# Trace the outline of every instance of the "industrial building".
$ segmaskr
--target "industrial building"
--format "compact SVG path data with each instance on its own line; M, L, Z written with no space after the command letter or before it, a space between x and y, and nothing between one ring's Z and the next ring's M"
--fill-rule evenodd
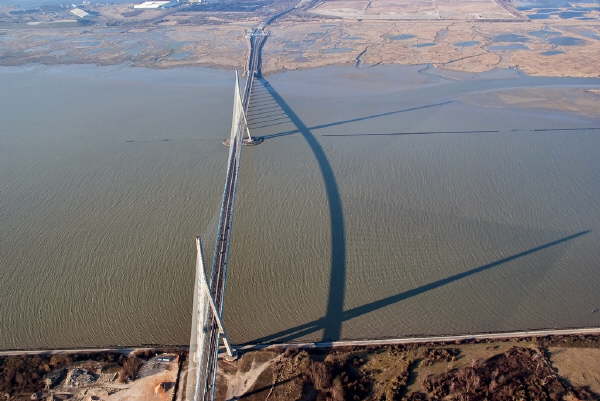
M70 10L70 13L82 19L88 16L90 14L84 10L80 8L74 8Z
M146 1L142 3L133 6L133 8L138 9L161 9L168 8L176 6L180 4L179 1L174 0L172 1L168 1L163 0L159 1Z

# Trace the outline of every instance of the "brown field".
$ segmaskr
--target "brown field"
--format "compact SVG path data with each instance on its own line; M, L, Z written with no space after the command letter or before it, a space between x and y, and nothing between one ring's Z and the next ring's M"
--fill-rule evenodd
M448 19L452 20L475 19L512 19L516 16L504 8L498 3L492 0L463 0L459 2L452 0L370 0L334 0L325 2L310 10L315 14L345 18L351 18L367 20L372 19L406 20L415 19Z
M498 68L517 68L531 75L597 77L600 73L596 66L600 57L600 40L591 40L576 32L575 27L586 32L594 32L600 35L600 24L581 21L569 22L560 21L555 23L527 21L504 22L464 21L423 21L365 21L312 19L306 20L289 17L271 28L273 34L265 47L265 61L264 68L266 72L340 64L355 64L358 60L361 65L394 64L430 64L446 69L470 72L480 72ZM560 35L576 38L582 41L581 45L560 47L561 53L550 55L542 54L548 51L557 51L557 47L545 39L529 34L544 29ZM493 41L496 37L507 34L515 34L523 37L527 48L502 51L494 50L493 45L509 45L514 43ZM456 44L471 41L476 42L474 46L462 47ZM395 39L405 34L408 39Z
M550 337L435 343L324 348L272 347L262 350L247 350L235 362L220 358L217 382L217 400L279 401L342 400L386 401L399 400L567 400L599 400L600 393L600 336L567 335ZM59 351L22 354L12 353L0 357L0 401L46 400L99 401L162 401L183 400L187 353L184 349L146 349L127 350L88 350L63 352Z
M379 346L375 347L349 347L317 350L279 349L247 352L236 362L221 361L218 400L278 401L323 400L337 401L348 400L390 401L397 400L598 400L600 365L598 361L600 346L600 337L562 337L465 343Z
M303 1L301 6L269 26L270 36L264 48L263 73L267 73L340 64L349 64L365 67L382 64L430 64L443 69L471 72L480 72L498 68L514 68L531 75L590 77L600 77L600 11L590 11L586 20L559 18L556 14L545 20L529 19L533 11L518 12L505 0L419 0L327 0L314 3ZM292 0L283 0L272 4L268 3L254 12L196 11L177 9L154 11L134 11L127 5L96 7L99 16L93 24L83 26L59 22L71 17L67 14L38 14L13 16L10 9L0 7L2 43L0 47L0 65L19 65L29 63L60 64L87 63L103 65L126 64L155 68L168 68L184 66L214 66L243 69L248 51L245 33L274 13L295 4ZM565 38L576 43L563 44L551 41L555 37ZM519 35L517 41L502 39L507 34Z

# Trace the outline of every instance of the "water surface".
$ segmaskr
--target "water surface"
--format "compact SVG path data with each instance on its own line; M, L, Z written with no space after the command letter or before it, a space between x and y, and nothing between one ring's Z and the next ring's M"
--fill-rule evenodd
M488 47L489 50L494 51L499 51L518 50L526 50L530 49L528 47L524 45L519 43L514 43L516 44L500 45L493 45Z
M464 47L469 47L474 46L480 43L479 41L464 41L462 42L458 42L454 43L455 46Z
M226 134L231 105L232 73L202 69L162 71L114 67L32 67L0 68L0 84L3 89L0 106L3 127L0 133L0 348L157 343L184 343L188 342L194 257L193 252L193 235L202 234L215 212L222 185L225 152L219 140Z
M480 107L467 100L474 94L493 93L494 89L543 85L578 85L586 81L485 74L478 79L449 82L411 67L383 67L372 69L332 68L277 74L259 89L260 107L274 110L268 117L249 111L255 133L267 136L264 144L245 154L236 224L247 229L236 233L225 318L235 342L353 339L550 327L590 326L600 324L597 267L600 218L600 175L595 149L600 143L600 118L590 119L573 114L506 107Z
M383 337L555 327L580 327L600 324L599 308L600 172L596 154L600 143L600 119L538 108L526 109L469 100L502 89L523 87L600 85L600 80L533 78L503 71L448 79L417 66L361 68L338 67L277 74L258 84L249 119L253 132L266 138L263 145L244 149L225 305L225 321L234 342L310 340ZM8 68L0 70L2 129L0 133L0 348L158 343L185 344L189 338L195 235L204 235L209 255L223 182L226 152L219 141L227 135L231 109L232 73L205 69L152 70L81 66Z
M566 52L559 50L550 50L548 51L542 52L541 54L545 56L551 56L560 54L564 54Z
M556 45L565 46L572 46L583 45L585 42L585 40L579 38L564 36L559 36L557 37L553 37L548 39L547 41L552 44Z
M412 34L398 34L400 35L396 35L388 36L388 39L395 40L406 40L414 38L416 36Z

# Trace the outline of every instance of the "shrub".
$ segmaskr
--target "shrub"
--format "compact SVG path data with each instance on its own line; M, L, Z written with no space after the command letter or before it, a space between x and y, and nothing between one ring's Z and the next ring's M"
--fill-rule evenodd
M310 375L312 379L314 385L317 390L327 390L331 387L332 381L332 376L330 371L327 365L322 362L318 361L313 361L310 367Z
M127 382L136 378L137 373L143 362L138 358L134 356L131 356L124 361L122 366L119 372L119 381L123 383Z

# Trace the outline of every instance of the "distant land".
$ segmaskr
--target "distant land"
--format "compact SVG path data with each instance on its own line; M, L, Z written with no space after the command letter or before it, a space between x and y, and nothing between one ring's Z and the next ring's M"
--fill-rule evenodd
M148 10L134 9L131 2L113 1L92 2L81 6L90 14L84 18L77 17L58 1L30 0L0 6L0 65L20 65L30 63L57 64L89 63L103 65L124 64L155 68L167 68L183 66L213 66L242 69L247 47L244 33L268 16L292 9L268 27L272 34L264 48L263 73L340 64L351 64L364 67L382 64L430 64L445 69L470 72L480 72L498 68L514 68L532 75L592 77L600 76L600 8L597 2L500 0L414 1L357 0L335 1L304 0L298 3L287 0L244 0L194 4L182 3L173 8Z

